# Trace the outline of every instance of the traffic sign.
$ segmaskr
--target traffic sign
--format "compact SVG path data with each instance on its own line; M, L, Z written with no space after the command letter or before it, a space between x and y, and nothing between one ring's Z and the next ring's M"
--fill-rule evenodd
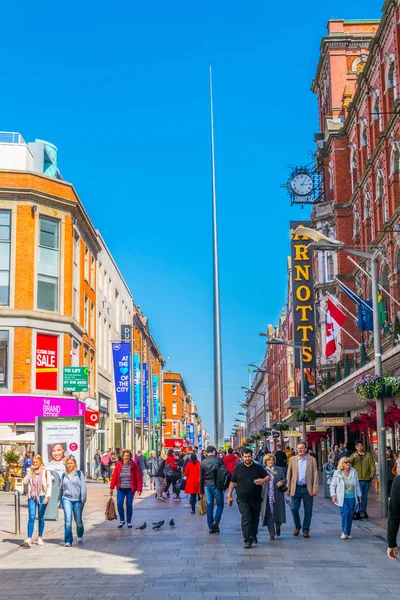
M88 375L89 369L86 367L64 367L63 374L63 392L88 392Z

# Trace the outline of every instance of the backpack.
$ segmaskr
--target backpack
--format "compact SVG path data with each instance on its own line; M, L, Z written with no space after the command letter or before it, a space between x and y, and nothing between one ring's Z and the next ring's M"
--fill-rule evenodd
M223 491L227 490L231 481L231 475L229 471L228 471L223 463L217 465L215 473L215 485L218 490Z

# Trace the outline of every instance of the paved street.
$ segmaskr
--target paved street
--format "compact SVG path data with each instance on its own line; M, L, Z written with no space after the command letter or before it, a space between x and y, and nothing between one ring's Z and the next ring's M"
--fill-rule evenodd
M86 530L84 544L66 548L62 545L62 522L47 524L46 544L41 548L35 545L29 550L19 546L24 536L17 540L10 533L2 532L0 579L0 599L90 600L100 598L176 599L189 598L193 600L244 597L248 599L264 598L317 599L327 596L330 600L379 598L383 600L398 597L399 565L386 559L385 531L378 526L365 522L354 526L354 540L340 541L340 520L335 508L325 499L317 498L310 539L293 538L290 514L280 540L270 543L265 529L261 532L259 546L244 551L239 528L239 515L236 507L225 509L221 525L222 535L208 535L206 517L192 516L186 499L179 505L157 503L148 492L134 504L134 526L147 521L148 527L145 532L118 530L115 522L104 522L104 508L108 492L99 484L89 484L89 498L85 518ZM176 529L170 529L167 523L160 532L149 530L150 523L163 519L167 522L172 516L176 521ZM4 523L7 513L10 532L11 507L7 507L1 495L0 514Z

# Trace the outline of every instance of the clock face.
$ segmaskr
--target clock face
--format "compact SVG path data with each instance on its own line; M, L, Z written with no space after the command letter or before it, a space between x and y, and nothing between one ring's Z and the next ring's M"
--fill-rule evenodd
M305 196L309 195L312 191L314 186L312 178L308 174L304 173L299 173L292 178L291 182L291 186L294 193L299 196Z

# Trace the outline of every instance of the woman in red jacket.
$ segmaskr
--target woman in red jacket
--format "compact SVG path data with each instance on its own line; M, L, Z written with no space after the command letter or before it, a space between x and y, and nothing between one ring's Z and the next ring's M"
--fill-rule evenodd
M124 501L126 500L127 524L128 528L132 528L133 499L136 491L140 497L142 490L142 475L137 465L132 459L132 453L129 449L122 452L122 460L117 463L113 473L110 485L110 495L113 496L113 490L117 487L117 504L120 521L118 528L122 528L125 523Z
M191 495L190 499L190 503L192 508L191 514L195 514L195 508L197 497L200 493L200 464L195 453L192 453L190 457L190 462L187 463L184 473L184 475L187 479L185 487L185 493Z

